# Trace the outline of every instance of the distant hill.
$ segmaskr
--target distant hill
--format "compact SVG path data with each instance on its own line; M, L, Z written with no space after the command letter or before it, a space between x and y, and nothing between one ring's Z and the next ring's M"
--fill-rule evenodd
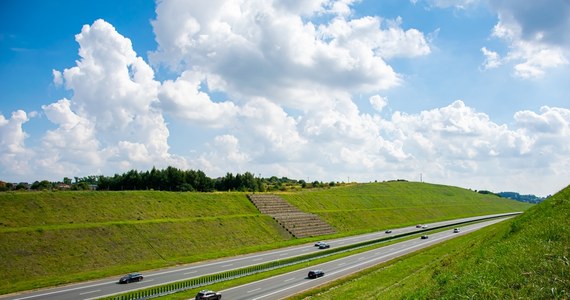
M499 196L505 198L507 198L519 201L524 202L536 204L541 202L545 200L547 197L538 197L534 195L522 195L518 193L514 192L501 192L496 194Z

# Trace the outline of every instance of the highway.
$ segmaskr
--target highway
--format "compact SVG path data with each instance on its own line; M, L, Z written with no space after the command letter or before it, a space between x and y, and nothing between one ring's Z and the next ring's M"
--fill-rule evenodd
M241 300L282 299L340 278L375 265L441 242L479 229L504 220L504 219L493 220L461 227L461 232L455 234L452 229L428 235L428 239L423 239L417 238L343 258L276 276L263 280L243 285L220 291L223 299ZM325 272L325 276L315 279L309 279L307 276L309 270L319 269Z
M14 300L34 299L61 300L95 299L164 284L245 267L296 256L321 251L312 243L301 245L216 260L202 262L165 269L142 272L144 281L122 285L117 283L120 276L44 289L0 296L1 300L7 299ZM425 245L430 245L446 238L443 232L432 236L427 240L422 240L421 244L405 246L409 243L420 242L419 238L411 242L403 242L376 250L388 259L395 257L409 247L414 251ZM382 231L373 233L326 241L332 248L380 238L388 235ZM430 227L455 224L459 222L474 221L491 216L480 216L427 224ZM335 268L327 265L327 274L313 282L317 283L323 279L327 280L338 274L345 274L342 268ZM427 230L410 226L403 228L385 228L393 230L390 235L394 235L411 232L419 232ZM295 275L295 279L288 279L292 285L294 281L302 289L310 288L313 281L299 280L299 275ZM262 292L253 288L240 295L247 295L253 293L252 290L256 290L255 294L266 298L271 296L262 296ZM224 295L224 299L252 299L251 297L241 298L233 295L229 298ZM306 276L308 270L304 269L298 272ZM298 289L287 287L287 293ZM234 294L233 289L226 292L230 295ZM282 294L274 294L278 296L270 298L280 298ZM460 227L467 229L474 225ZM470 231L465 229L461 234ZM397 254L389 254L395 250ZM492 216L502 216L502 214Z

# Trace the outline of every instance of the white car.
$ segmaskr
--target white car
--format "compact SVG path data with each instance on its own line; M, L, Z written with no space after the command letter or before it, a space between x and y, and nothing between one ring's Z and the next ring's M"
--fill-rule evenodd
M460 231L460 229L458 228L456 228L452 231L455 233L459 233Z

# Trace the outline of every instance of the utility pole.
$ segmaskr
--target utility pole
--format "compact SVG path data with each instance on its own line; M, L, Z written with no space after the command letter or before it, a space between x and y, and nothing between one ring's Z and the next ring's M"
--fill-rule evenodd
M422 173L420 173L420 182L423 182L422 175Z

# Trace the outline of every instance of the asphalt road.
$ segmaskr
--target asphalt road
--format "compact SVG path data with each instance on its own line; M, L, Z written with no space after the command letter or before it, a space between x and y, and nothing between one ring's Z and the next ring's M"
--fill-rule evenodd
M117 284L119 277L109 278L57 287L0 296L0 299L20 300L27 299L60 300L95 299L145 288L221 272L244 267L320 251L314 243L301 245L222 259L197 263L165 269L142 272L144 276L144 281L127 284ZM382 231L369 234L361 235L326 241L332 248L379 238L388 235ZM481 216L427 224L431 227L454 224L458 222L473 221L490 216ZM392 235L424 230L425 229L410 227L392 229ZM430 238L426 243L431 243L435 240L440 240L435 234L434 238ZM326 274L326 278L332 278L331 274ZM306 286L305 282L299 286ZM248 297L238 299L252 299ZM308 272L304 269L301 273Z
M428 239L422 239L418 238L339 259L325 263L308 267L285 274L221 291L223 299L239 300L282 299L340 278L378 264L461 235L463 235L481 228L505 220L501 219L499 220L493 220L461 227L461 232L455 234L452 229L441 232L430 234ZM324 271L325 275L316 279L309 279L307 276L309 270L319 269Z

